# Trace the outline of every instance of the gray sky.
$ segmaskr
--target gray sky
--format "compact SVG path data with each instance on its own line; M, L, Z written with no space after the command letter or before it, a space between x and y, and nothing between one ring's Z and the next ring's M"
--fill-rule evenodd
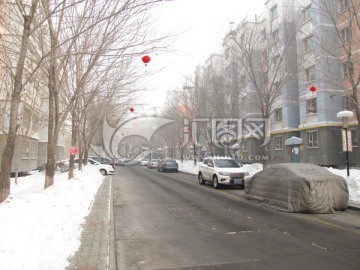
M172 90L181 89L184 82L184 76L193 74L197 65L202 63L213 53L221 52L221 44L223 39L230 28L230 22L238 23L242 18L246 16L251 19L264 11L264 0L253 0L249 1L239 0L176 0L168 2L164 2L156 12L155 16L159 17L156 28L158 32L171 32L182 33L177 38L173 45L174 52L151 55L151 61L146 68L150 74L154 70L163 69L154 75L148 77L145 81L146 86L152 89L143 97L153 105L162 106L166 98L166 92Z

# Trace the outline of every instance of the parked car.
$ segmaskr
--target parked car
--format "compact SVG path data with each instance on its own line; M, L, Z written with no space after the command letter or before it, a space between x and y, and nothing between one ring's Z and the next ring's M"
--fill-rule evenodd
M148 165L150 161L148 158L145 158L141 160L140 159L139 164L141 166L148 166Z
M214 188L218 188L222 185L233 186L239 186L243 188L245 183L244 176L248 174L233 158L221 157L208 157L203 160L203 163L199 165L198 178L199 184L205 184L205 182L211 182Z
M251 178L247 183L245 194L248 199L254 200L278 210L289 212L293 212L314 213L318 214L323 213L334 213L348 209L349 196L347 182L345 178L333 173L327 169L314 164L304 163L281 163L279 164L274 164L255 174Z
M148 164L148 166L146 166L150 169L157 168L158 166L158 164L159 160L157 159L152 159Z
M102 164L107 164L111 165L115 170L115 160L105 157L97 156L89 156L89 158L90 158L97 161Z
M162 172L167 171L178 172L178 163L173 159L165 159L160 161L159 160L157 170Z
M115 160L115 165L119 166L123 166L131 159L124 158L119 158Z
M114 168L109 164L103 164L91 158L88 158L88 163L89 163L98 167L102 175L106 175L113 174L114 172ZM76 164L79 164L79 160L78 158L74 160L75 165ZM84 164L84 159L83 162Z

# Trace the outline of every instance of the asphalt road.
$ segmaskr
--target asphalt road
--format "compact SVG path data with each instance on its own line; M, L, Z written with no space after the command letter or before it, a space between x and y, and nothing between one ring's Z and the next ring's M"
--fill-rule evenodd
M214 189L209 185L199 185L195 176L182 173L164 173L138 166L117 167L113 180L114 190L113 196L115 232L116 260L117 270L144 269L232 269L323 270L360 270L360 211L350 209L334 214L301 214L280 212L247 200L244 196L244 191L237 188Z

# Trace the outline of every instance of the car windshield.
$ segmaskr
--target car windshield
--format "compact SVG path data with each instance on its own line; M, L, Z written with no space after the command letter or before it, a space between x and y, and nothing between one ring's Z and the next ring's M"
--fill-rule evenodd
M165 160L166 163L170 164L174 164L177 162L174 160Z
M229 159L216 159L214 160L215 164L216 167L225 168L239 168L240 166L235 160Z

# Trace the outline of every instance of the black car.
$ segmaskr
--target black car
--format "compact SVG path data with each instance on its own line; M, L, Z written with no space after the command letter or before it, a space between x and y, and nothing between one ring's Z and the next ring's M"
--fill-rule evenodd
M178 163L173 159L166 159L159 161L157 170L162 172L167 171L178 172Z

